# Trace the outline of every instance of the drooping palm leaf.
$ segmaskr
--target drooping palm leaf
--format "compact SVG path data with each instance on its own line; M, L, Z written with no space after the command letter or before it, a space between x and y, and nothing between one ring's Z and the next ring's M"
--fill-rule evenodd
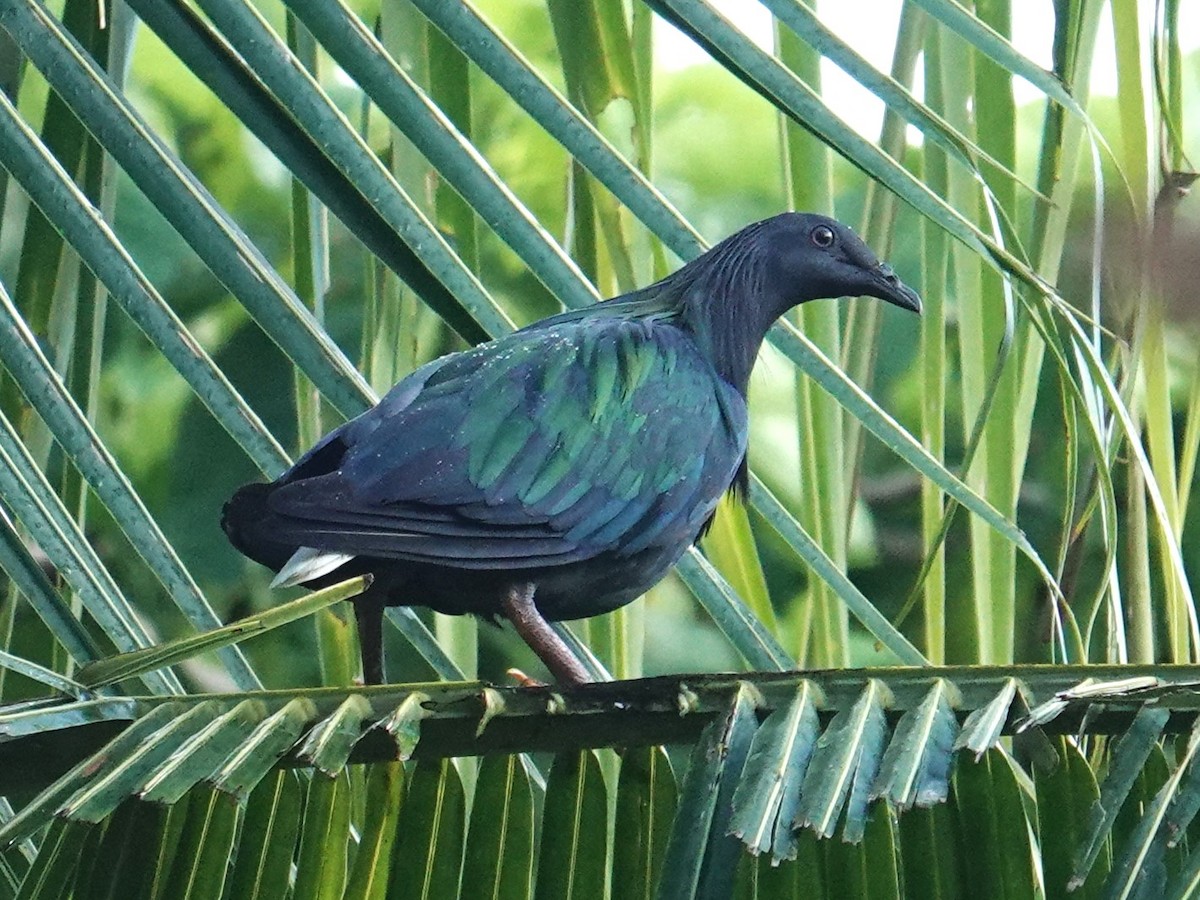
M562 694L548 688L484 688L474 683L383 686L356 691L312 690L185 698L136 697L120 701L46 701L27 709L0 711L1 791L46 785L21 814L0 826L0 842L7 849L42 827L48 814L70 834L86 826L114 827L127 804L188 808L187 816L221 817L170 870L169 879L199 877L198 865L221 866L261 833L248 823L278 805L278 765L314 767L308 807L316 815L316 785L336 805L337 786L355 764L372 760L364 842L375 862L321 871L335 885L376 883L404 859L405 879L432 878L444 886L498 857L464 852L465 822L428 804L462 804L462 786L448 757L509 752L516 746L555 752L539 846L546 862L539 884L577 877L594 893L604 857L591 851L609 813L591 748L608 746L619 733L631 778L645 779L645 758L633 748L695 741L669 841L662 843L663 820L649 794L642 794L643 814L623 814L623 843L641 844L666 896L726 894L738 868L729 834L776 861L796 859L802 830L870 842L871 821L899 816L901 840L914 811L953 801L959 815L973 817L975 803L1006 803L994 780L1020 781L1054 777L1056 765L1108 770L1086 823L1045 839L1075 862L1054 871L1083 884L1107 843L1123 858L1107 879L1114 890L1139 870L1143 856L1173 848L1200 807L1193 738L1177 770L1143 813L1117 816L1164 732L1188 734L1200 681L1195 667L1165 669L1104 667L1015 668L874 671L869 678L851 672L661 678L586 687ZM502 826L524 849L489 876L498 884L528 885L529 813L513 779L524 771L518 758L498 756L481 773L477 805L499 790L501 818L472 825L472 841ZM1113 751L1088 762L1070 745L1036 752L1024 763L997 748L1001 733L1035 735L1046 748L1044 732L1074 733L1083 719L1093 734L1124 734ZM69 884L76 867L86 872L88 845L48 842L34 863ZM994 878L1028 880L1034 864L1023 823L1004 840L1018 840L1022 854L996 848ZM331 840L346 841L354 818L344 811L323 822L320 843L294 850L301 869ZM985 744L966 737L980 713L998 722ZM968 830L957 837L958 854L969 855L982 845ZM1019 696L1047 702L1030 713L1012 701ZM411 757L421 761L414 770L385 761ZM1004 814L1025 822L1019 801ZM171 816L159 815L157 828L169 828ZM75 766L51 782L63 764ZM1084 672L1097 676L1075 687ZM669 781L653 789L673 793ZM38 757L24 750L36 741Z

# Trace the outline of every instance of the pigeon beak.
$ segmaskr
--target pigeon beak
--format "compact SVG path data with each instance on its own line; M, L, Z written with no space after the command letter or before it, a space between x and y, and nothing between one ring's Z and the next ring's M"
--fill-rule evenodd
M902 282L887 263L880 263L872 273L875 290L871 292L877 297L900 307L919 314L923 311L920 297L914 290Z

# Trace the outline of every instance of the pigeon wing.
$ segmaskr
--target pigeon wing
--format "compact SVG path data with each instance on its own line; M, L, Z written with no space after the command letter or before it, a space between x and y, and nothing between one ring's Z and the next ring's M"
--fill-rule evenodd
M745 453L746 409L739 394L719 379L683 331L661 323L607 317L572 321L525 331L431 364L398 384L376 407L328 437L280 481L269 500L271 532L280 540L333 553L379 556L466 568L513 569L560 565L606 553L631 554L658 545L683 547L692 541L735 476Z

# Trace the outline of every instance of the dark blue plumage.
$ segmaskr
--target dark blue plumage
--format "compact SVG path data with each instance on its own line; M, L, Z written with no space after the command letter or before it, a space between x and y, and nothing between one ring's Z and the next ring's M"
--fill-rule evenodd
M584 310L553 316L507 337L431 362L400 382L370 411L330 433L274 484L244 486L226 506L223 526L237 549L280 573L282 582L319 586L369 570L377 579L357 604L367 680L380 680L378 620L384 605L425 605L444 612L508 616L558 677L578 681L582 672L541 621L594 616L628 603L658 581L703 530L723 493L745 476L747 379L767 329L788 308L814 298L870 294L919 312L919 299L847 228L826 217L789 213L749 226L655 285Z

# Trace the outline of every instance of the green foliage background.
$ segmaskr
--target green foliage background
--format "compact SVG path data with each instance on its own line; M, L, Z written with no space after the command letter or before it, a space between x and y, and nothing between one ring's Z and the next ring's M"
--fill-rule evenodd
M227 621L280 601L265 588L270 575L232 550L218 527L220 507L238 485L262 477L176 373L125 316L108 316L98 427L219 614ZM713 62L655 74L654 180L710 242L788 206L779 164L776 112ZM139 110L286 277L293 279L288 232L290 182L286 171L148 30L140 29L128 83ZM131 183L119 174L115 230L131 254L284 446L297 454L295 401L289 362ZM477 146L508 185L552 233L564 233L567 153L481 73L472 70L473 130ZM851 549L854 575L883 610L897 609L918 563L913 503L916 484L892 456L871 447L866 484L885 487L883 502L862 505ZM679 586L659 590L648 609L646 673L737 668L739 661ZM778 358L761 362L755 379L753 451L772 487L787 497L797 475L790 375ZM357 361L371 268L355 241L333 219L330 231L331 284L325 307L329 331ZM484 230L480 243L480 278L520 325L557 310L553 298L498 238ZM160 596L161 587L136 559L102 508L94 508L89 530L112 568L164 639L187 629ZM875 394L904 424L916 421L915 395L903 385L917 352L917 322L889 310L876 371ZM309 623L298 623L246 646L268 685L313 684L319 677L314 634ZM544 4L523 0L481 6L499 31L519 41L522 52L562 88L557 49ZM759 522L768 583L784 614L798 603L809 575ZM484 671L497 678L512 658L532 670L538 666L510 634L481 628ZM838 215L850 223L861 219L867 179L841 160L834 167ZM915 281L919 262L916 243L899 241L889 255L899 272ZM19 609L15 647L37 646L40 625L30 611ZM331 92L352 122L361 118L359 95L332 82ZM886 662L865 634L856 642L855 665ZM428 671L401 661L412 653L399 648L389 657L408 678L428 677ZM912 234L916 214L903 210L897 232ZM447 346L438 340L419 349L417 363ZM388 133L373 121L374 145L382 150ZM0 259L15 272L17 259ZM653 280L647 268L638 283Z
M98 413L99 429L219 613L226 619L278 602L265 588L266 574L230 549L218 527L219 507L237 485L260 476L167 363L123 315L108 315ZM675 71L660 69L654 77L654 181L710 242L789 205L778 158L777 112L714 62ZM288 279L292 279L288 173L147 29L140 30L129 77L130 93L140 111ZM285 447L299 451L289 362L127 179L117 173L116 231L123 243ZM868 441L848 553L851 576L887 615L898 611L921 561L917 480L893 455ZM481 73L472 69L473 134L477 146L503 179L552 233L564 233L569 160L564 150ZM1064 498L1064 431L1050 373L1044 373L1018 521L1048 558L1053 555ZM647 605L646 672L736 668L737 659L677 586L668 585ZM772 489L795 502L799 461L787 364L767 355L754 380L752 454ZM329 228L330 290L324 306L329 330L360 364L361 331L372 271L362 251L335 219ZM905 426L918 431L917 322L888 309L872 369L872 392ZM555 310L553 298L498 238L482 228L478 273L519 325ZM161 638L186 629L101 508L93 506L88 532ZM315 682L317 657L310 625L301 622L246 648L268 682L284 686ZM541 2L485 4L486 16L562 88L555 38ZM780 616L796 615L810 576L767 527L753 520L769 589ZM1061 292L1067 297L1087 295L1090 185L1084 178L1066 242ZM921 265L917 214L903 207L884 249L902 276L916 282ZM868 182L859 170L836 156L832 165L836 215L860 224ZM1182 321L1172 333L1174 405L1182 416L1196 363L1185 351L1192 323ZM1018 173L1033 178L1042 105L1029 103L1018 116ZM497 677L511 657L528 666L529 659L509 636L485 627L481 632L484 671ZM954 331L950 322L946 457L952 463L962 452L961 406L955 401ZM1034 571L1021 566L1017 590L1022 622L1044 622L1044 597ZM960 517L948 539L950 581L967 585L965 517ZM1043 624L1020 629L1016 659L1050 659ZM19 650L46 644L35 616L18 605L13 646ZM857 666L887 661L867 635L855 630L850 659ZM347 85L326 77L328 87L351 121L361 120L361 100ZM400 357L412 364L454 345L439 337ZM1100 97L1089 110L1102 133L1116 114L1113 101ZM9 241L0 266L14 284L19 242ZM382 152L389 135L374 117L369 137ZM36 114L39 92L30 89L22 105ZM8 234L14 234L20 204L10 203ZM420 677L420 664L399 663L399 673ZM1100 565L1102 552L1093 548L1085 571ZM1183 67L1193 81L1197 67L1194 54ZM654 274L644 265L637 281L646 283ZM618 289L611 278L601 280L606 294Z

